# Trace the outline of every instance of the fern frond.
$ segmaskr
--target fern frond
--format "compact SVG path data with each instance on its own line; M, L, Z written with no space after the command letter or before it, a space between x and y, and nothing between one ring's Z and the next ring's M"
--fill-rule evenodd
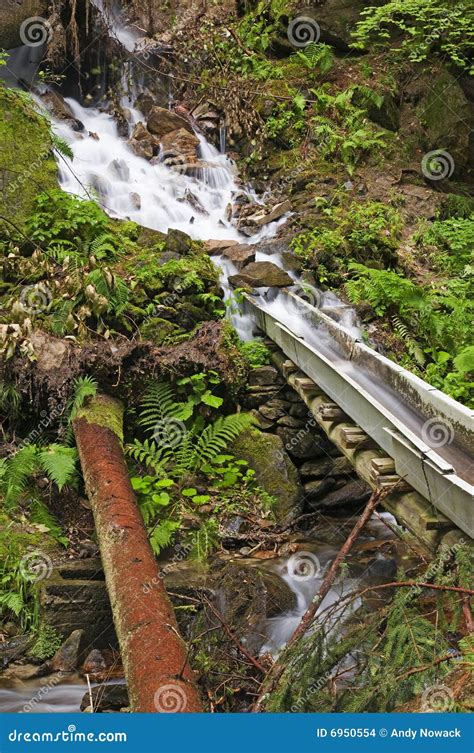
M127 446L126 451L129 456L146 467L154 470L157 476L164 475L166 462L172 455L172 450L168 447L159 447L155 441L146 439L143 443L135 438L133 444Z
M198 470L203 464L211 461L225 449L229 446L233 440L254 423L253 417L248 414L240 413L218 418L215 423L208 426L201 433L195 447L194 455L191 466L194 471Z
M139 424L144 427L146 431L154 431L157 424L173 419L183 421L190 417L192 413L192 405L176 401L173 389L168 383L162 382L154 382L149 385L141 402L142 409L140 415Z
M53 132L51 135L51 139L54 149L59 152L62 156L66 157L71 160L73 160L74 156L73 150L66 140L61 137Z
M45 527L53 538L64 546L68 545L68 539L63 535L62 530L57 520L44 503L37 499L35 499L31 508L30 515L30 519L32 523Z
M66 447L58 444L52 444L39 453L39 459L41 466L50 479L55 483L60 492L65 485L74 481L76 477L76 471L77 451L73 448Z
M7 508L14 506L19 500L20 496L32 475L37 471L39 466L38 451L38 446L31 444L22 448L6 461L6 469L4 474L4 478L6 485L5 504Z

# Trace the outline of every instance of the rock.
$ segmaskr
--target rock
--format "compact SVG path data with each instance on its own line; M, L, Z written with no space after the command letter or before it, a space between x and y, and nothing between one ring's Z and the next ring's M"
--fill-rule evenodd
M183 129L194 136L193 130L189 122L175 113L162 107L154 105L149 111L147 119L147 127L149 131L160 139L167 134L176 130Z
M207 240L206 243L209 255L220 255L224 250L234 246L240 245L238 241L234 240Z
M222 255L233 263L239 270L248 263L255 261L255 248L247 244L236 244L223 250Z
M140 210L141 206L141 198L139 194L135 192L131 192L133 193L130 193L130 199L133 206L136 210Z
M22 23L28 23L28 19L33 20L39 17L46 18L48 14L48 8L49 4L48 0L18 0L14 2L6 1L1 3L2 24L0 30L0 49L9 50L25 44L25 40L20 37L20 30L22 27ZM38 38L32 32L35 27L28 33L28 24L26 27L26 35L36 46ZM39 39L47 36L46 31L46 27L39 24Z
M81 650L84 644L85 634L84 630L79 629L73 631L56 653L52 659L51 664L53 671L60 671L69 672L74 670L79 666Z
M277 434L281 438L285 448L292 457L302 460L317 457L323 457L327 455L330 444L327 439L316 433L315 428L308 426L298 430L280 426L277 430Z
M136 99L134 105L146 118L148 116L151 110L154 105L154 101L153 97L149 94L142 92Z
M122 683L101 685L92 688L92 705L94 713L102 713L105 711L119 711L123 708L128 707L129 703L128 693L126 684ZM91 697L88 691L83 697L80 706L80 710L84 712L91 704Z
M41 678L49 674L51 670L49 661L41 665L31 664L12 664L2 671L2 679L8 679L25 682L34 679Z
M186 189L182 199L178 199L181 201L187 202L194 210L200 214L207 216L209 215L208 211L204 207L199 199L190 189Z
M61 95L53 91L49 91L40 96L48 109L56 119L64 121L75 131L83 131L84 127L83 123L75 117L70 107Z
M257 429L251 428L241 434L232 445L232 452L239 458L246 460L251 468L255 470L257 482L277 501L273 510L278 521L283 522L299 512L299 507L302 495L302 490L299 480L297 471L284 449L281 439L275 435L263 433Z
M277 204L267 212L265 209L259 212L245 216L245 224L259 227L281 218L285 214L291 210L291 205L290 201L286 200L285 201Z
M34 643L34 639L27 635L19 635L9 640L0 642L0 669L7 666L11 661L19 659Z
M258 566L236 562L218 562L211 569L211 577L217 584L214 600L214 604L225 622L232 627L232 631L251 653L257 655L265 640L265 626L268 619L290 611L296 606L296 597L285 581L275 573Z
M304 478L322 478L329 474L334 477L345 476L350 476L355 472L350 462L347 458L343 457L329 458L325 457L305 462L300 468L300 475Z
M264 405L259 408L259 412L266 418L270 420L275 421L283 416L287 415L288 406L287 402L276 398L270 400Z
M191 251L193 247L192 244L192 239L187 234L180 230L172 228L168 232L166 239L164 250L166 252L172 252L181 255L185 255Z
M311 7L305 7L303 13L293 15L300 15L314 19L316 25L313 27L315 36L313 40L332 45L338 50L345 52L350 52L351 36L356 24L361 18L361 12L369 5L365 0L325 0L324 2L315 4ZM290 50L294 52L299 47L291 44L286 35L282 35L273 46L279 51L289 54ZM295 26L295 38L298 43L298 34ZM369 3L375 6L380 3ZM317 29L319 31L317 40L316 35Z
M358 506L367 502L371 494L371 489L363 480L356 480L346 484L342 487L331 492L316 502L310 501L311 506L320 509L331 509L348 506Z
M93 649L87 656L82 667L82 674L89 675L93 678L97 678L99 676L103 677L107 669L107 664L101 651L97 649Z
M151 160L154 154L153 150L153 146L148 142L144 140L139 141L132 138L128 142L128 144L136 156L149 160Z
M114 159L108 166L107 171L115 178L128 183L130 176L130 170L125 160L119 159Z
M301 420L288 415L285 415L278 419L276 423L280 426L283 426L295 429L299 429L305 426L305 422Z
M336 481L333 477L327 476L320 480L310 481L304 485L304 490L305 496L311 501L315 499L319 499L320 497L333 489L336 485Z
M229 276L229 282L235 287L243 287L247 286L254 287L283 287L290 286L294 283L291 278L286 272L276 265L271 262L252 262L246 266L239 274Z
M184 127L167 134L160 138L161 147L162 149L161 158L164 164L177 167L181 173L185 173L198 165L197 150L199 142L194 133L189 133Z
M277 369L274 366L267 365L266 365L251 369L249 376L248 384L252 386L255 385L263 385L261 386L269 385L273 386L279 384L283 384L284 381Z

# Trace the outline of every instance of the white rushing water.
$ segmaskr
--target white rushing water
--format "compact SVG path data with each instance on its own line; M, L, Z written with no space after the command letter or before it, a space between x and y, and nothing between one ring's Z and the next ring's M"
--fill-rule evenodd
M112 116L94 108L85 108L73 99L66 99L75 117L84 124L85 132L77 132L63 122L56 122L54 130L70 144L75 158L71 161L65 157L59 164L61 185L64 190L88 198L96 198L104 209L112 216L131 219L141 225L165 232L172 228L180 229L196 239L241 239L241 235L226 218L226 208L241 190L236 181L234 167L230 160L207 142L202 135L198 135L200 158L204 164L195 177L190 177L160 163L153 164L133 152L124 139L118 135L116 122ZM131 109L131 123L141 120L140 112Z

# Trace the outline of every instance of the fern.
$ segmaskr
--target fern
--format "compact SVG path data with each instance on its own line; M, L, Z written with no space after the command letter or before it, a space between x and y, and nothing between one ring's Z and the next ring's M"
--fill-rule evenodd
M53 132L51 135L51 139L54 149L60 154L64 157L66 157L72 161L74 157L73 151L71 147L66 140L61 137Z
M127 453L135 460L146 467L155 471L157 477L162 477L165 473L165 469L166 461L171 459L173 454L169 447L159 447L155 441L146 439L142 442L136 438L133 443L127 446Z
M158 556L161 552L161 551L172 543L176 531L180 529L180 522L167 519L159 522L152 530L150 536L150 543L154 553Z
M254 419L249 414L235 414L219 418L215 423L208 426L203 430L199 437L190 457L190 464L192 469L196 471L202 467L205 463L209 463L225 449L228 447L235 438L254 423Z
M74 383L74 392L73 396L68 402L66 406L67 422L67 428L65 438L66 444L71 444L73 440L72 422L88 397L93 397L97 394L98 385L97 381L90 376L86 376L77 378Z
M89 246L89 253L100 260L116 255L117 249L115 245L116 241L116 237L111 233L103 233L96 237Z
M31 508L30 517L31 522L48 530L48 532L56 541L64 546L67 546L69 540L63 534L60 525L55 517L39 499L35 499Z
M176 401L173 389L168 383L162 382L152 383L148 388L141 402L142 409L140 415L139 424L147 430L154 431L156 426L161 423L166 426L166 420L184 421L192 415L193 408L192 404L179 402Z
M18 501L33 474L38 470L38 465L37 446L32 444L22 448L5 462L2 483L6 488L5 495L5 504L8 509L15 505Z
M130 292L124 280L119 276L110 272L107 268L92 270L85 280L85 286L92 285L95 289L98 295L107 299L108 303L108 311L118 315L122 312L128 303Z
M76 471L77 451L73 448L66 447L58 444L51 444L45 449L39 452L39 459L41 466L50 479L55 483L60 492L67 483L73 483L76 479Z

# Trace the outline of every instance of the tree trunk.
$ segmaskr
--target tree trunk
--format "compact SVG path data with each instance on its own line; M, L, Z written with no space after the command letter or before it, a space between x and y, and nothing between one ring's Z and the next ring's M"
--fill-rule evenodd
M155 560L130 482L122 447L123 407L119 402L104 395L96 396L85 408L80 410L73 422L74 430L88 496L92 507L105 576L127 681L132 712L201 712L202 708L191 670L188 664L186 646L179 634L176 619Z

